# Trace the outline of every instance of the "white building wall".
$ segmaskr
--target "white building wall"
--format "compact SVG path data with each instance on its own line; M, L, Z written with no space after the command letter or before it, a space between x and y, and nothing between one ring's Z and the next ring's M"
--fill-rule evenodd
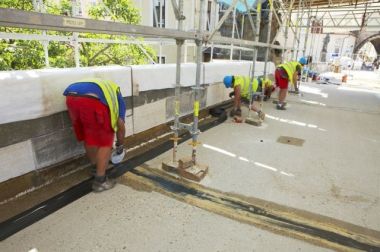
M0 77L0 88L3 92L3 98L0 103L0 133L4 128L8 128L7 123L20 123L26 120L43 118L66 110L65 99L63 92L68 85L83 78L94 77L113 80L120 86L123 96L131 96L132 85L138 92L169 89L175 87L176 66L172 64L164 65L144 65L125 67L116 66L110 67L102 67L36 70L1 72ZM75 140L69 125L65 128L57 127L50 131L32 138L0 147L0 182L19 176L34 170L58 163L83 153L83 148ZM252 62L244 61L240 62L226 62L204 63L201 69L201 84L205 86L205 96L203 102L203 106L211 106L229 99L228 94L230 90L226 89L222 83L223 77L227 75L250 75ZM172 105L173 95L135 107L132 116L129 109L126 116L127 136L132 135L172 120ZM181 65L181 87L195 86L196 64L190 63ZM192 91L182 93L184 100L189 106L187 112L191 113L193 100ZM263 75L264 62L256 62L255 75ZM270 62L268 70L273 78L274 64ZM47 125L37 125L43 128Z

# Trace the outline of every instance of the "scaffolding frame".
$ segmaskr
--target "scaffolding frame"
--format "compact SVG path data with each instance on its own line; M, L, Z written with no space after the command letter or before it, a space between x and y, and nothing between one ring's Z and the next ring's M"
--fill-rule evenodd
M260 18L256 19L256 27L253 21L250 9L245 0L243 0L248 10L248 18L252 31L256 34L254 41L241 39L244 31L243 25L239 36L235 39L235 28L238 29L235 22L235 15L233 15L232 37L223 37L216 34L231 12L236 13L236 5L239 0L234 0L222 17L218 22L206 19L206 5L209 0L199 0L200 6L198 29L194 31L183 31L183 0L171 0L174 11L178 24L177 29L162 28L162 19L159 27L154 27L139 25L134 25L115 22L86 19L75 17L60 16L43 13L0 8L0 26L33 29L44 31L52 30L56 31L73 32L73 36L59 36L43 34L16 34L0 33L0 38L13 38L31 40L38 40L46 44L46 41L59 41L74 42L75 48L76 66L79 66L79 58L78 43L85 42L132 44L160 44L160 57L162 44L176 43L177 47L176 74L174 110L175 118L172 130L174 135L173 162L178 162L176 157L179 129L187 129L192 134L192 159L193 165L197 164L196 155L199 131L198 125L199 100L201 87L200 82L202 59L202 50L204 46L211 45L211 52L215 47L230 48L231 60L233 51L236 47L241 50L253 51L252 61L254 66L256 60L258 47L266 48L264 75L267 76L267 69L268 53L270 49L281 49L283 60L289 58L285 50L291 50L293 59L298 57L300 51L305 55L308 36L310 32L311 19L326 18L332 23L331 27L344 26L351 27L352 23L343 22L351 13L355 23L363 28L364 23L368 28L369 21L375 20L375 25L378 29L379 20L371 14L360 24L357 15L362 13L363 9L352 10L335 21L330 12L335 9L329 10L325 8L318 9L314 0L290 0L286 4L281 0L269 0L270 6L269 11L270 19L269 24L271 25L272 13L279 24L279 31L272 41L270 41L271 27L269 26L266 42L258 42ZM193 124L184 124L179 121L180 111L181 64L182 60L181 53L184 45L186 52L188 44L196 44L196 79L194 87ZM77 34L83 32L116 35L126 35L132 38L127 40L116 40L80 38ZM281 30L284 34L286 40L282 46L273 44ZM294 33L294 41L292 46L287 46L289 29ZM301 32L303 28L305 32L304 48L300 49ZM134 39L135 35L145 37L148 41L141 42ZM214 25L210 31L204 30L206 23ZM365 13L370 9L374 14L378 9L366 6ZM309 8L305 19L304 8ZM282 21L277 12L284 14ZM298 10L292 8L297 1ZM296 19L294 23L292 12L296 14ZM261 8L257 11L256 16L260 16ZM217 0L212 0L214 8ZM254 78L253 70L250 78Z
M193 165L197 165L197 154L198 136L200 132L198 128L200 103L201 80L202 50L204 44L208 44L224 46L237 47L253 51L253 65L255 65L258 47L265 47L268 54L269 48L285 49L283 46L275 46L268 42L270 35L270 29L268 32L268 40L264 43L259 41L259 31L261 6L257 11L256 29L249 10L248 15L251 26L255 34L255 41L235 39L234 32L231 38L216 35L216 32L227 18L231 11L236 12L236 5L238 1L235 0L228 10L211 32L204 31L204 20L206 0L200 0L200 10L198 28L196 31L183 31L183 0L171 0L172 4L178 24L177 29L171 29L159 27L151 27L139 25L133 25L114 22L85 19L77 17L72 17L60 16L42 13L0 8L0 25L7 27L27 28L41 30L51 30L58 31L73 32L73 36L57 36L33 34L12 34L0 33L1 38L11 37L21 39L31 40L36 39L43 42L51 40L58 41L68 41L73 42L78 50L78 43L83 42L120 43L128 43L139 44L136 40L119 41L79 38L77 34L83 32L133 36L137 35L149 38L159 38L162 45L162 39L175 39L177 46L176 79L175 87L174 112L174 124L172 128L173 134L173 162L177 162L177 155L176 157L180 129L186 129L192 134L192 153L191 157ZM196 48L196 79L194 88L193 122L190 124L181 123L179 119L180 114L181 60L182 47L185 41L194 41ZM79 66L79 53L76 49L76 66ZM250 77L254 79L254 66ZM245 0L246 8L249 9Z

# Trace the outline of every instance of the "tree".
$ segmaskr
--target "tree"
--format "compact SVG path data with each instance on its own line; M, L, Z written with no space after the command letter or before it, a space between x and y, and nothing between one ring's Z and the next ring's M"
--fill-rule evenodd
M81 66L90 66L116 64L120 65L135 64L143 64L148 63L148 58L143 51L148 53L151 58L155 58L155 51L150 47L142 45L140 47L134 44L109 44L85 42L80 44L80 60ZM36 69L45 67L44 58L44 53L42 44L38 41L6 40L2 39L0 42L0 70ZM138 24L141 18L138 11L129 0L121 0L117 1L105 0L104 4L100 4L90 9L89 16L95 19L113 20L119 22L131 24ZM73 45L69 43L50 41L48 48L50 66L55 67L71 67L75 66ZM55 1L47 0L43 2L45 3L47 13L63 15L71 15L72 6L72 2L68 0L61 0L59 5ZM0 4L1 8L15 8L29 11L34 9L31 0L3 0ZM125 36L80 33L79 38L104 39L112 39L125 40L132 39ZM42 32L38 30L21 29L15 28L0 27L0 31L19 33L36 33L41 34ZM47 31L48 35L59 35L72 36L72 33L66 32Z

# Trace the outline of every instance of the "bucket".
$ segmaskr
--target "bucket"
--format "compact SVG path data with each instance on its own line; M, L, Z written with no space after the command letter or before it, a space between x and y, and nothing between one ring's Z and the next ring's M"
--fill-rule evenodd
M343 75L342 78L342 82L345 83L347 82L347 75Z

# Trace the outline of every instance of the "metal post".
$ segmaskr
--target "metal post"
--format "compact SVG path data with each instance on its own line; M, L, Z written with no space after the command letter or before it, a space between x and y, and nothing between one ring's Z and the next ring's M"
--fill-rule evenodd
M302 23L303 11L300 19L300 12L301 8L302 0L299 0L298 4L298 8L296 26L296 30L295 37L293 41L293 50L292 59L295 60L293 59L297 60L299 47L300 43L301 33L301 27ZM296 46L296 41L297 43L297 49ZM302 4L302 8L303 10L303 6Z
M311 22L311 17L312 19L311 12L311 6L312 0L310 0L310 4L308 13L308 17L307 26L305 30L306 31L305 36L304 47L303 51L303 55L300 56L302 57L307 56L306 51L308 40L309 33ZM306 73L305 81L308 82L309 68L309 61L307 65L308 65Z
M242 19L241 28L241 32L240 39L243 39L244 33L244 26L245 18L243 17L245 17L243 14ZM242 53L242 49L241 51L240 49L239 60L241 60Z
M78 69L80 66L80 54L78 38L79 38L78 32L73 32L72 40L74 47L74 55L75 65ZM77 1L73 1L72 4L72 16L76 17L80 16L79 13L79 11L77 7Z
M296 20L295 27L296 25L295 30L294 36L293 43L292 60L294 60L296 56L296 48L295 48L297 40L299 41L298 35L300 27L299 23L300 9L301 0L298 3L298 8Z
M236 7L235 5L233 12L233 20L232 33L231 38L234 38L235 33L236 17ZM231 44L230 55L230 60L234 59L233 58L233 44Z
M260 27L261 13L261 2L259 2L257 3L256 18L256 28L254 38L255 36L255 42L258 42L259 40ZM257 58L258 48L256 47L253 52L253 62L251 74L251 83L252 83L255 76L254 73L255 69L255 65ZM251 85L250 86L251 88Z
M201 75L202 55L202 36L200 36L195 41L197 48L196 61L197 59L196 72L196 85L194 95L194 106L193 117L194 117L192 130L191 135L192 133L192 161L193 165L196 165L196 148L198 143L197 141L199 133L198 126L198 120L200 104L199 99L201 86L200 88ZM205 0L201 0L200 3L199 28L197 33L202 34L203 30L203 24L202 24L204 13L205 5L204 7Z
M302 56L306 56L306 51L308 39L309 31L311 20L312 16L311 18L311 11L309 8L308 14L308 18L306 30L305 37L304 45L303 54Z
M213 57L214 47L214 43L211 43L211 50L210 55L211 53L210 58L210 62L213 62Z
M49 58L48 49L49 41L47 40L43 40L45 41L42 41L43 48L44 50L45 66L48 67L50 66L49 62ZM33 4L35 11L42 12L40 13L45 13L46 11L42 0L38 0L36 1L34 0L33 3ZM42 34L45 38L47 34L46 30L45 29L43 32L42 30Z
M272 0L269 0L269 4L270 8L269 9L268 26L267 37L266 42L268 45L268 47L266 47L265 59L264 70L264 75L266 80L267 78L267 65L270 49L270 40L271 34L272 16L273 15L272 8ZM262 89L262 92L264 92L264 89Z
M175 97L174 102L174 117L175 115L173 131L174 132L173 143L174 141L173 150L173 163L177 163L177 156L176 158L179 136L179 128L180 106L180 98L181 76L181 60L182 46L184 42L184 40L178 39L176 40L177 48L176 73ZM178 13L179 11L178 24L178 30L182 31L183 27L183 18L184 20L183 11L183 0L179 0Z
M159 58L158 63L161 64L162 64L162 42L160 38L159 51Z
M248 118L250 118L251 109L253 97L252 94L253 92L252 87L255 76L255 65L257 58L258 48L256 47L253 52L252 68L250 81L249 86L249 99ZM260 29L261 11L261 2L257 2L256 17L256 29L254 34L255 42L258 42L259 40Z

